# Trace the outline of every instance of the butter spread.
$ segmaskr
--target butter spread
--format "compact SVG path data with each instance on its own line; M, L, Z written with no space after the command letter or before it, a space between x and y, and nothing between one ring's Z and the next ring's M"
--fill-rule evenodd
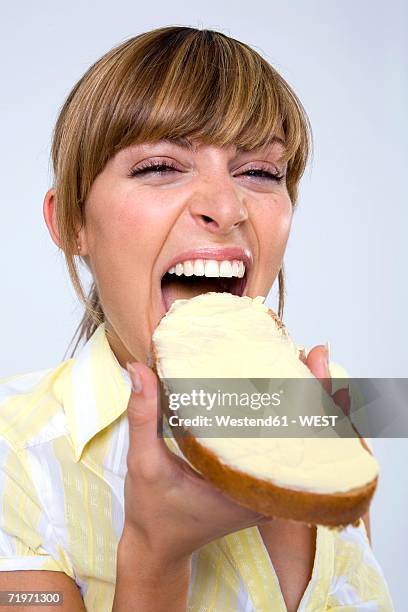
M157 357L157 373L162 378L315 378L298 357L298 349L285 328L276 324L261 296L255 298L235 296L229 293L208 292L190 299L175 300L153 334L153 342ZM333 431L333 436L326 438L265 438L199 438L199 443L216 453L220 461L238 470L287 488L324 493L345 492L371 482L378 474L378 462L362 445L357 437L340 437ZM313 400L313 414L326 414L327 402L332 403L330 396L319 388L319 392ZM194 426L189 429L194 435Z

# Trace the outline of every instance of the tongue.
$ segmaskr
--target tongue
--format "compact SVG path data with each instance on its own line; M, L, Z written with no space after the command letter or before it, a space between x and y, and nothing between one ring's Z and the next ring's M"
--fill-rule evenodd
M165 276L162 283L162 292L167 311L176 299L189 299L201 294L214 291L228 291L228 288L223 288L221 279L217 278L197 277L190 277L183 281L176 278L167 279Z

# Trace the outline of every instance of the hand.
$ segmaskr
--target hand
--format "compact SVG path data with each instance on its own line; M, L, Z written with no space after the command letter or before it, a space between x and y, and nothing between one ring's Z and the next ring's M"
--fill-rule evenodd
M213 540L235 531L274 520L239 505L224 495L196 472L183 460L169 450L163 438L157 437L157 375L143 363L134 363L129 370L135 387L141 387L140 392L132 391L128 406L129 436L129 447L127 459L128 472L125 481L125 519L124 536L141 546L153 560L161 566L187 557L195 550Z
M332 391L332 381L329 369L329 356L325 345L317 345L310 350L307 356L302 351L300 358L321 383L323 387L333 400L343 411L349 417L350 415L351 398L349 388L340 388L334 394ZM361 444L371 454L373 453L366 443L363 437L359 436ZM352 425L357 434L359 435L354 426Z
M157 375L143 363L135 363L129 370L135 386L142 385L139 392L132 391L128 406L129 434L129 449L127 459L128 471L125 482L125 534L130 534L147 548L148 552L161 563L184 558L207 543L234 531L271 522L271 518L244 508L227 497L197 473L183 460L170 451L162 438L157 437ZM340 389L332 395L332 383L328 365L328 358L325 346L317 344L302 360L340 407L347 413L351 407L348 389Z
M339 389L334 394L332 391L332 381L329 369L329 356L328 351L324 345L317 345L310 350L307 356L305 354L303 350L301 354L300 358L305 365L309 368L312 373L321 383L326 392L331 396L333 400L343 411L349 417L351 401L348 387Z

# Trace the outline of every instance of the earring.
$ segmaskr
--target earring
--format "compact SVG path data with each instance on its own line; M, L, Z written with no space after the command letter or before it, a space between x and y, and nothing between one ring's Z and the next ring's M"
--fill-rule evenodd
M77 245L78 253L80 253L81 249L81 245L79 244Z

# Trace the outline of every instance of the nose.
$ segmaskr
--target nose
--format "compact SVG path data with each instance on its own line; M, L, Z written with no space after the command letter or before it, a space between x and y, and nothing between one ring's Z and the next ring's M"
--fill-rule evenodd
M215 234L225 235L241 225L244 221L248 219L248 213L245 196L232 182L230 177L221 177L217 178L215 177L203 180L190 202L190 212L198 225Z

